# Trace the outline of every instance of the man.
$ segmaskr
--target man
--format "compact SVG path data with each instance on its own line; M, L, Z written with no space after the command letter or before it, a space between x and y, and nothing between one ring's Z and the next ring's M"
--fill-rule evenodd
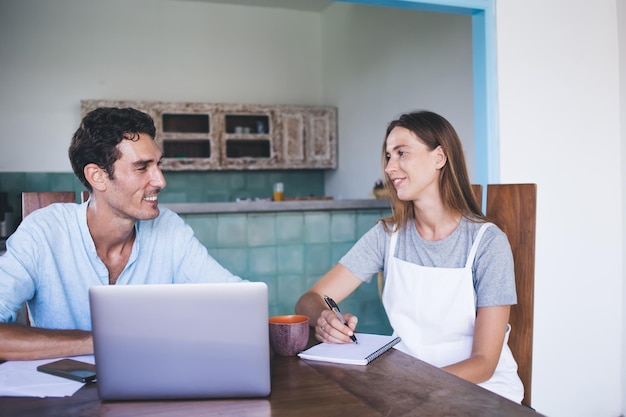
M89 201L82 204L54 204L29 214L6 243L7 251L0 259L0 360L22 360L89 354L93 353L88 294L89 287L96 285L115 285L242 281L215 261L180 217L170 210L158 208L158 197L166 182L159 165L163 153L155 142L155 127L151 116L134 109L99 108L86 115L72 139L69 155L74 172L91 194ZM28 304L31 327L14 324L16 312L26 300Z

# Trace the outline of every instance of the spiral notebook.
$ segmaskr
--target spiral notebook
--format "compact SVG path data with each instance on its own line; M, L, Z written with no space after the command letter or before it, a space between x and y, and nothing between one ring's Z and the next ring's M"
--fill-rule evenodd
M345 364L366 365L387 351L401 340L400 337L374 334L359 333L355 334L359 343L338 344L326 343L321 343L310 348L298 354L301 359L330 362Z

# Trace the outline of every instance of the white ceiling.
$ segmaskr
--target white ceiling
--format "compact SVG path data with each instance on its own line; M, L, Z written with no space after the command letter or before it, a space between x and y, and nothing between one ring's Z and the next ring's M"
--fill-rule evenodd
M305 11L321 12L333 2L332 0L190 0L194 1L212 3L218 3L234 5L240 5L288 9L294 10Z

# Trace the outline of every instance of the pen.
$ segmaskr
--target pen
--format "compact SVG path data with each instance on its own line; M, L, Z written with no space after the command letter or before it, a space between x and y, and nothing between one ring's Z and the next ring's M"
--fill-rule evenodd
M336 315L339 320L345 325L349 327L348 323L346 321L340 311L338 306L335 301L331 298L325 295L323 296L324 300L328 306ZM350 337L353 342L357 343L357 340L354 334Z

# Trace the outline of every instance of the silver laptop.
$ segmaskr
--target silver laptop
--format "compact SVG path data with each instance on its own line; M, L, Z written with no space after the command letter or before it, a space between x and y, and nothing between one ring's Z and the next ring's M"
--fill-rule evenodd
M237 283L101 286L90 287L89 294L95 354L98 393L102 400L130 400L153 399L262 397L270 394L270 354L268 330L268 287L263 282L241 282Z

